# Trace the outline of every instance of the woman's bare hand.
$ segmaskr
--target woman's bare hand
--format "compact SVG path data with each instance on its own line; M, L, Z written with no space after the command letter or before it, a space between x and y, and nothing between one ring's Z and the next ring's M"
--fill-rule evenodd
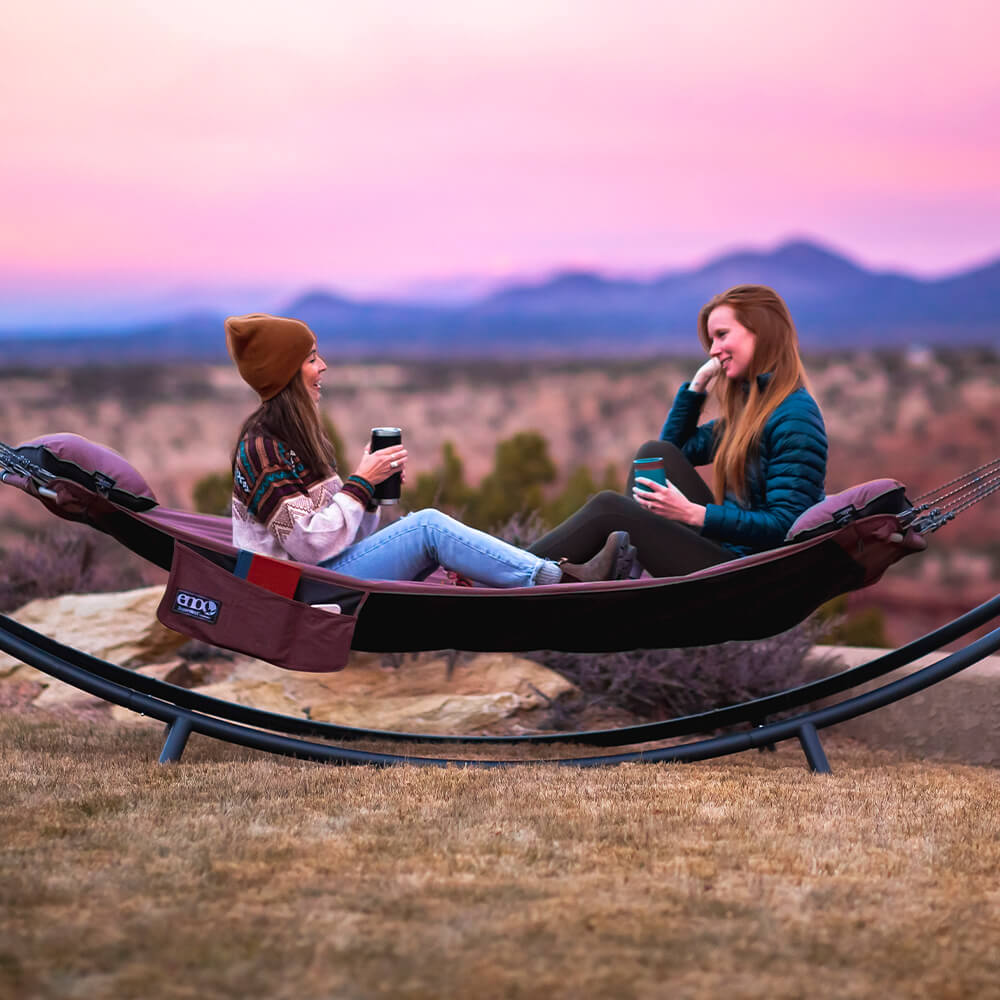
M369 482L373 485L377 485L398 472L404 473L408 452L400 446L395 446L371 452L369 443L365 445L363 456L355 474Z
M25 477L15 473L3 470L0 474L3 484L9 486L19 489L25 492L30 492L30 488L31 480Z
M692 379L690 385L690 390L698 392L707 392L722 369L718 358L712 357L699 368Z
M700 527L704 524L705 514L705 507L692 502L680 491L670 483L665 486L645 477L636 477L633 489L633 497L642 506L654 514L696 527Z
M30 496L56 506L61 514L86 514L88 510L88 494L81 486L58 479L49 485L39 485L33 479L8 471L3 471L0 476L3 485L10 486L21 490Z

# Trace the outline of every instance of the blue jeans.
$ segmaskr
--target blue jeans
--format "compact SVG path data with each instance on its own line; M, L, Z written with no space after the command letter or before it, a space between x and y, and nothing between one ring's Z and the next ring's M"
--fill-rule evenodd
M319 564L324 568L361 579L380 580L421 580L440 566L492 587L521 587L532 586L539 571L547 561L485 533L469 527L435 509L425 509L408 515L350 546L337 555Z

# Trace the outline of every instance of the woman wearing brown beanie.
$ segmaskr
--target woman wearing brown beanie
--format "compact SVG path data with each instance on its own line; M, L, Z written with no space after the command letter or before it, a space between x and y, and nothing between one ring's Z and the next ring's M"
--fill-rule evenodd
M469 527L432 508L415 512L378 531L379 507L373 501L374 487L406 466L407 452L400 445L370 453L368 446L355 472L343 481L338 474L333 449L321 426L318 407L325 364L318 354L315 336L306 323L260 313L226 319L227 345L243 379L258 393L262 403L243 424L232 460L234 484L232 515L234 546L264 555L315 564L361 579L411 580L424 578L439 566L491 587L511 587L628 578L635 555L625 531L611 531L599 552L585 563L575 564L537 556Z

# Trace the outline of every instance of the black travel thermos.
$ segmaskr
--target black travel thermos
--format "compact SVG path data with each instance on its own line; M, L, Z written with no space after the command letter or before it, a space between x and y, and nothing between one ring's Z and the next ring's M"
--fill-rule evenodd
M375 486L374 497L378 503L384 505L398 503L401 493L401 472L396 472L381 483ZM401 429L394 427L378 427L372 429L370 451L374 452L392 446L401 445Z

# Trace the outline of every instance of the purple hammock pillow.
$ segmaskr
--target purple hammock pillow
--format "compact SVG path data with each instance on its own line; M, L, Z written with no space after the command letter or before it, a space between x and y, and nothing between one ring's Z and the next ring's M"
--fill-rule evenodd
M43 436L18 446L15 451L59 478L68 479L101 496L107 497L115 503L128 509L139 511L147 510L158 504L155 495L143 476L125 459L115 451L73 433L58 433Z
M861 483L836 494L831 495L803 512L792 525L785 537L785 543L801 542L835 530L847 523L861 518L878 514L900 514L911 506L905 495L905 487L895 479L884 478Z

